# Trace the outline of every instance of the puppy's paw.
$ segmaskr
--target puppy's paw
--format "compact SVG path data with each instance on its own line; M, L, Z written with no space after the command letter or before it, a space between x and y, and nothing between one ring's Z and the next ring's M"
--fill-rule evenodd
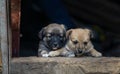
M44 50L40 52L42 53L38 54L42 56L40 57L48 57L48 52Z
M42 54L42 57L48 57L50 55L46 54Z
M76 56L74 55L76 54L71 54L67 56L71 58Z
M95 52L91 54L93 55L91 56L96 57L102 57L102 53L98 52Z
M51 57L56 57L60 55L61 54L57 51L53 51L49 52L48 56Z
M72 57L70 58L75 57L75 54L72 52L67 52L66 55L66 57Z

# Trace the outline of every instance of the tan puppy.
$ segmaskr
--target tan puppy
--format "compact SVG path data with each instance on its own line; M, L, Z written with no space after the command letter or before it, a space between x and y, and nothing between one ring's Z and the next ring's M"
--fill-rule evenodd
M67 35L68 41L65 47L59 50L55 51L49 53L50 56L56 56L60 55L68 57L74 57L75 55L78 56L86 54L90 55L88 56L98 57L102 56L102 54L94 49L94 47L90 40L90 39L92 36L91 31L88 29L83 29L80 28L76 29L72 29L67 31Z
M102 54L94 49L94 47L90 40L92 38L90 37L94 37L93 36L91 32L91 30L87 29L83 29L80 28L76 29L72 29L68 31L67 32L67 36L69 39L68 43L67 44L68 49L72 50L75 54L76 55L88 54L88 55L96 57L102 56Z

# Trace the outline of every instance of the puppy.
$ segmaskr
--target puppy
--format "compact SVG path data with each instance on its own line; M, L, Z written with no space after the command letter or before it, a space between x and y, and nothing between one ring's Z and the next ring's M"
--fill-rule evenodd
M50 24L47 26L43 28L42 29L39 33L39 37L40 39L38 51L38 56L47 57L49 56L49 52L51 51L55 51L63 47L64 47L66 40L66 30L64 26L65 25L53 23L51 24Z
M73 51L75 55L79 56L83 54L87 54L91 56L96 57L102 56L102 54L94 49L94 47L90 39L93 37L91 30L87 29L83 29L79 28L80 29L72 29L67 32L67 36L69 39L69 40L66 47L70 50L72 50Z
M93 43L92 45L90 38L91 39L93 36L90 30L88 29L84 29L78 28L80 29L74 29L68 30L66 35L68 40L65 47L60 50L50 52L50 55L55 56L61 55L67 57L71 57L80 56L86 54L90 56L97 57L103 56L102 55L102 54L94 49Z

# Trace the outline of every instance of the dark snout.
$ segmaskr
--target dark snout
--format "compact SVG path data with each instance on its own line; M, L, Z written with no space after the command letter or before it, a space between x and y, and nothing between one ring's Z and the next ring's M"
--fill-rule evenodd
M54 50L58 49L59 48L59 44L57 43L53 43L52 48Z
M56 49L60 48L61 43L59 37L53 37L52 41L50 42L52 42L51 45L53 50L57 50Z
M53 46L54 47L58 47L58 43L54 43Z

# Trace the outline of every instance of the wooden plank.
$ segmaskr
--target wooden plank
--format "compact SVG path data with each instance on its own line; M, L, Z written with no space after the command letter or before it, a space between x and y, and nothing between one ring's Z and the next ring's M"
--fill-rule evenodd
M9 49L8 53L8 74L11 74L10 69L11 71L11 66L9 66L11 63L11 58L12 60L11 56L12 58L12 34L11 25L10 27L11 21L10 23L11 19L10 21L11 18L10 13L10 7L11 0L7 0L7 5L8 9L7 9L9 12L7 14L9 15L8 20L8 51Z
M100 58L86 57L73 58L59 57L49 58L29 57L19 57L21 58L16 58L12 59L11 64L12 68L11 73L14 74L120 74L120 58L114 57L98 57Z
M8 18L7 11L7 0L0 0L0 47L2 54L2 62L3 66L2 70L2 74L9 74L8 71L9 73L8 69L9 71L8 67L9 63L8 65L8 38L7 31L8 33L7 27L8 21L7 16Z

